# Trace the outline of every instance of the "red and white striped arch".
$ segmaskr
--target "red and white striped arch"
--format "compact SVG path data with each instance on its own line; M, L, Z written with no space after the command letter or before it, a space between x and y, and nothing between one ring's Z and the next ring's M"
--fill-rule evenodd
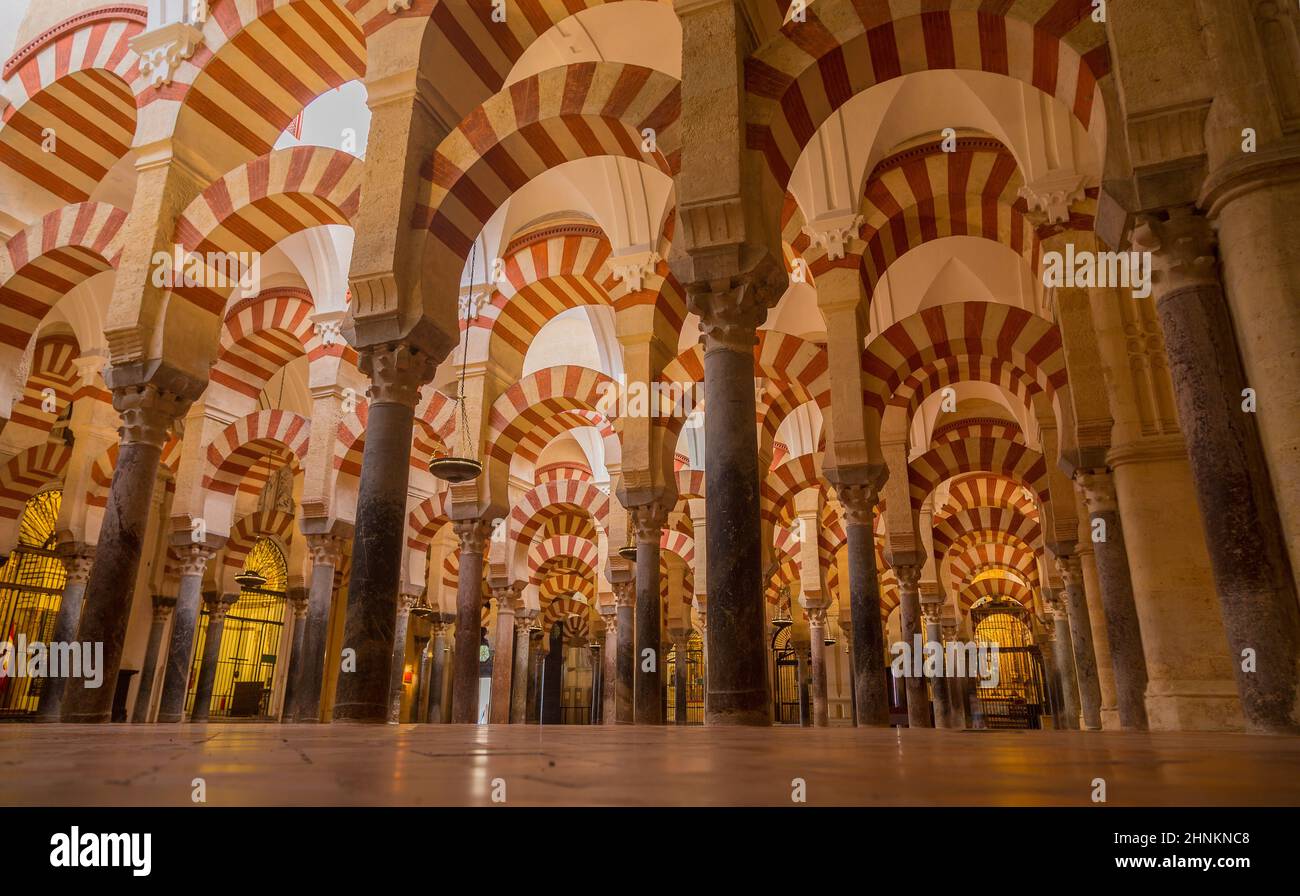
M931 435L930 448L952 441L960 441L973 436L988 439L1000 439L1026 444L1026 440L1019 425L1013 422L997 418L976 418L972 417L954 421L938 426Z
M552 600L558 596L567 596L577 593L590 601L595 599L595 586L593 577L575 572L557 569L551 572L544 577L539 588L539 598L542 604Z
M982 573L992 570L1012 573L1033 586L1038 584L1038 567L1035 551L1018 540L1002 542L976 542L955 545L948 558L951 577L955 587L960 588L969 583Z
M665 528L661 534L660 546L661 552L666 552L676 555L685 563L688 577L694 574L694 539L685 533L672 529Z
M60 22L25 45L4 65L4 95L10 102L0 125L0 168L7 168L67 203L86 201L111 168L125 156L134 141L137 118L133 84L138 88L138 56L129 50L129 41L144 29L146 18L143 6L121 4L91 9ZM52 134L54 141L50 152L46 136Z
M806 488L822 489L817 454L809 453L793 457L768 472L763 480L760 499L760 517L774 525L782 525L792 518L794 497Z
M447 500L449 492L444 490L421 501L409 512L407 519L407 545L411 550L424 551L438 533L449 521L447 510Z
M989 472L1021 482L1035 493L1041 506L1048 502L1048 473L1043 456L1022 444L1001 439L970 436L943 443L910 461L908 470L909 488L913 512L917 512L928 495L942 482L960 474L978 471Z
M974 473L958 477L949 483L947 497L943 505L936 513L936 518L954 514L968 509L983 508L1010 508L1034 521L1039 522L1039 511L1032 495L1023 484L1011 479L987 473Z
M418 408L413 424L412 449L410 455L410 465L414 470L425 471L430 457L445 454L456 426L455 416L442 406L442 400L434 398ZM352 410L341 418L334 446L333 464L338 474L360 478L364 449L365 429L368 417L368 401L359 395L353 397L354 405Z
M678 128L680 93L677 80L663 73L635 65L606 62L582 62L547 70L512 84L475 109L446 137L422 169L423 196L414 213L413 226L424 227L450 256L447 263L458 269L486 221L514 192L545 171L577 159L616 155L644 162L671 176L679 163ZM642 150L642 130L651 127L657 135L653 151Z
M254 494L260 492L269 470L262 461L270 456L273 465L278 466L291 458L299 471L305 466L310 434L310 420L291 412L276 409L255 412L231 423L214 438L207 448L203 487L213 492L233 496L239 490ZM263 469L262 476L251 475Z
M941 560L951 549L960 544L1016 541L1032 547L1042 544L1041 527L1037 520L1013 507L974 506L951 513L936 514L934 518L933 541L935 556Z
M285 512L273 510L259 510L242 517L234 523L225 547L223 565L234 568L243 568L245 558L259 538L266 537L278 542L282 548L287 548L292 539L294 524L293 516Z
M549 561L558 561L557 565L573 571L579 572L586 576L594 576L599 566L599 552L596 544L587 539L571 535L557 535L534 542L528 553L528 570L532 584L540 584L540 572Z
M268 153L295 116L319 95L350 81L362 79L367 71L366 35L359 16L386 13L384 5L365 0L215 0L203 29L204 42L190 59L179 64L171 84L144 92L143 101L171 100L181 102L175 129L177 137L233 164Z
M120 254L126 212L105 203L85 202L56 209L9 239L0 251L0 344L25 349L41 321L62 296L87 279L116 267Z
M926 308L890 326L867 346L863 354L864 402L869 416L878 426L888 406L914 409L925 396L974 374L987 375L995 385L1003 385L1016 394L1032 396L1041 392L1050 397L1069 383L1060 333L1054 324L1026 310L1002 303L960 302Z
M609 497L589 482L575 479L561 479L538 484L520 496L511 511L512 537L517 544L525 547L557 516L585 516L602 530L608 529Z
M1042 0L1011 0L997 5L995 11L954 10L952 0L882 0L866 3L843 0L818 0L806 8L806 21L786 23L781 36L765 44L745 62L748 147L762 153L777 183L784 189L801 153L824 121L854 96L878 84L921 70L972 70L1006 75L1031 85L1062 101L1098 140L1104 132L1101 92L1097 82L1110 71L1104 26L1090 21L1091 5L1081 0L1062 0L1049 6Z
M78 393L78 372L73 362L81 353L76 338L66 332L39 337L33 350L28 379L10 414L10 424L27 426L46 433L58 417ZM46 411L46 389L50 389L54 400L53 410Z
M968 609L977 601L986 597L995 599L1009 597L1029 609L1034 609L1034 592L1025 584L1010 578L990 577L969 584L958 593L958 600L963 609Z
M40 490L51 483L61 481L71 455L71 448L61 443L48 442L27 448L10 459L0 470L0 519L16 520L20 517L27 501Z
M512 458L517 455L533 464L543 448L557 436L576 427L607 424L607 419L600 411L601 399L615 387L613 381L603 373L585 367L563 366L536 371L512 386L495 401L489 414L486 451L489 462L501 476L508 472Z
M119 445L114 443L92 463L85 500L89 506L106 507L119 452ZM180 440L174 433L169 435L161 454L160 464L168 470L174 480L177 473L180 460Z

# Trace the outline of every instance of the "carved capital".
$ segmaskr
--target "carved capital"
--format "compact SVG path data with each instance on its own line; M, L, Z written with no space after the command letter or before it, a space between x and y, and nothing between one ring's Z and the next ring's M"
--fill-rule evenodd
M438 362L432 355L406 343L390 343L363 348L359 353L359 367L372 381L367 394L371 405L388 403L402 405L414 409L419 399L420 387L431 381Z
M1071 204L1084 199L1087 177L1067 169L1059 169L1048 172L1031 183L1023 184L1018 191L1018 196L1025 199L1031 212L1042 217L1047 224L1059 224L1069 221Z
M514 626L517 633L522 636L526 636L527 631L539 614L537 610L530 608L521 607L516 610Z
M288 599L292 609L294 617L297 622L302 622L306 618L309 606L309 592L304 588L294 588L289 590Z
M811 264L818 261L834 261L843 259L848 255L861 255L865 248L865 243L859 235L863 220L861 213L851 216L840 216L833 218L819 219L803 226L802 231L810 240L811 244L805 254L805 259Z
M418 604L419 595L405 592L400 592L398 596L397 610L399 617L409 616L410 611Z
M336 568L341 564L345 547L344 539L340 536L333 534L308 534L305 539L310 553L313 566L327 566Z
M766 320L768 310L776 304L785 288L785 281L777 283L775 278L753 273L732 280L709 284L707 289L688 292L688 309L699 316L701 337L706 352L721 349L742 353L751 353L757 342L757 330Z
M215 549L203 543L193 543L173 548L179 559L179 575L183 577L188 576L201 577L204 573L207 564L216 553Z
M169 433L178 420L187 412L193 401L193 396L169 389L154 383L145 383L119 386L112 391L114 408L121 414L122 424L118 429L121 445L145 444L161 449L168 439Z
M1057 569L1066 587L1070 588L1083 587L1081 559L1076 555L1068 554L1056 558L1055 561Z
M636 598L635 583L632 579L627 581L612 583L616 598L616 607L634 607Z
M187 22L174 22L167 25L140 33L129 41L130 48L139 55L139 74L148 80L151 86L156 89L170 85L180 64L191 57L204 41L202 31Z
M152 600L152 618L154 622L165 623L172 613L175 607L177 600L175 597L163 595L153 595Z
M919 564L897 564L892 567L899 582L900 592L919 591L919 582L923 567Z
M460 548L463 553L480 554L484 552L491 527L490 521L481 519L453 520L453 529L460 540Z
M849 484L836 486L836 495L844 512L846 525L872 526L874 521L874 511L879 501L879 486L874 484Z
M656 501L628 508L637 543L647 543L656 545L660 542L662 530L666 523L669 508L663 503Z
M58 555L67 572L66 585L85 585L88 581L94 558L94 552L93 547L75 543L59 544Z
M513 584L507 586L491 588L491 596L498 604L498 612L515 613L519 603L521 587Z
M221 594L213 592L204 596L204 602L209 614L209 623L221 621L232 606L237 602L239 597L239 593L229 593Z
M1094 514L1113 512L1118 510L1116 489L1113 474L1107 469L1078 470L1074 478L1089 513Z
M1183 289L1219 285L1218 268L1215 252L1217 239L1208 219L1188 208L1172 210L1167 221L1148 216L1134 231L1132 239L1135 249L1152 252L1152 279L1157 302Z

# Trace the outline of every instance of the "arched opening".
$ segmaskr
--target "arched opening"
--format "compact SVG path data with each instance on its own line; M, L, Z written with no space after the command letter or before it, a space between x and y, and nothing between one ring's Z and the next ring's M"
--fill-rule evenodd
M210 718L273 720L277 668L284 649L286 599L288 573L286 560L280 548L270 538L260 537L253 545L246 556L245 569L255 572L266 580L261 585L243 585L236 600L226 613L213 688ZM206 601L200 619L187 699L187 711L192 711L209 621L209 608Z
M62 502L62 490L53 488L38 493L27 501L20 518L17 544L0 570L0 680L0 718L20 718L35 715L43 687L49 679L19 674L18 664L26 662L25 645L49 642L52 637L67 577L66 569L57 556L56 526Z
M972 687L973 727L992 729L1036 729L1042 727L1042 716L1051 712L1046 678L1040 650L1033 642L1028 609L1010 598L986 598L972 606L971 615L975 644L996 645L996 686L988 687L982 682Z
M696 631L688 637L685 651L680 653L675 644L667 655L665 673L667 696L667 705L676 724L704 724L704 705L705 671L702 639ZM680 707L678 696L678 663L680 654L684 652L685 670L685 718L681 717L678 711ZM671 717L666 712L665 719Z

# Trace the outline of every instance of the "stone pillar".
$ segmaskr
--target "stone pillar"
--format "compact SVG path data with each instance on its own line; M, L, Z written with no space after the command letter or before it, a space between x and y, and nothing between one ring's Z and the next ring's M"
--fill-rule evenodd
M540 626L537 631L530 631L530 642L529 653L531 666L529 675L527 723L532 724L540 724L541 718L540 714L543 667L545 663L548 643Z
M511 687L514 664L514 647L516 623L516 604L520 590L514 586L492 589L492 595L497 604L495 655L491 686L491 698L489 719L492 724L509 724L511 711Z
M874 509L878 501L878 485L838 484L835 490L844 512L849 563L849 592L851 623L851 660L857 725L867 727L889 727L889 698L886 688L886 651L880 608L880 594L875 552Z
M419 685L417 697L417 703L414 709L414 721L424 724L429 721L428 712L431 701L431 690L433 682L432 661L434 642L432 637L427 636L421 639L418 655L420 659L418 675Z
M453 617L448 614L440 614L431 622L430 669L430 678L425 715L429 723L443 723L445 716L444 701L447 649L447 633Z
M811 685L810 694L812 706L812 723L814 727L829 727L828 702L828 689L825 640L827 633L827 604L805 606L809 621L811 665Z
M663 683L662 679L660 543L667 510L657 502L629 507L629 516L634 527L637 553L635 585L636 589L634 672L634 720L636 724L662 724Z
M391 647L392 654L390 671L388 712L387 720L391 725L400 722L401 699L404 686L404 668L410 612L418 602L418 595L407 593L401 593L398 598L393 639Z
M1241 704L1250 730L1291 733L1300 729L1300 610L1278 513L1253 414L1243 408L1245 383L1215 261L1215 238L1207 220L1186 209L1174 209L1167 221L1149 219L1134 232L1135 246L1153 251L1153 283L1177 404L1180 427L1184 433Z
M1080 559L1071 553L1056 558L1057 567L1064 584L1064 602L1067 613L1083 726L1089 730L1101 730L1101 696L1097 668Z
M1146 663L1122 523L1119 513L1114 478L1108 470L1089 470L1076 473L1075 479L1089 514L1091 543L1104 614L1106 635L1113 669L1117 709L1121 728L1128 730L1148 730L1145 696L1148 680Z
M562 694L565 650L562 620L557 619L552 624L549 634L549 643L543 667L541 724L546 725L557 725L563 723L562 708Z
M512 672L509 722L522 725L526 720L529 662L529 654L530 628L538 614L537 610L522 608L515 612L514 625L513 658L514 668Z
M484 554L490 523L484 519L456 520L453 527L460 540L457 592L457 615L453 666L452 723L475 724L477 720L479 693L479 651L482 635L482 598Z
M938 600L929 600L920 604L924 628L925 643L937 645L938 649L936 675L930 678L929 684L933 703L934 727L950 728L957 727L952 720L952 701L948 684L950 680L943 650L942 621L942 602Z
M209 720L212 699L226 614L231 606L238 601L239 594L227 594L221 595L214 594L204 599L208 612L208 622L205 633L203 654L196 686L195 697L190 720L194 723L203 723Z
M215 554L217 548L207 543L190 543L176 547L180 560L180 578L165 668L163 684L156 721L160 723L177 723L183 719L199 616L204 572L207 564Z
M761 572L763 561L760 525L760 484L758 464L753 355L757 328L765 320L771 296L755 282L736 281L715 292L689 294L690 309L699 314L704 354L704 380L707 411L704 416L707 532L706 560L710 610L707 720L710 725L769 725L771 710L766 665Z
M1113 662L1109 649L1108 634L1104 622L1105 618L1094 552L1090 539L1077 544L1076 552L1081 564L1084 592L1092 625L1093 644L1096 660L1098 681L1101 697L1101 724L1103 730L1118 730L1120 726L1113 670ZM1087 514L1083 513L1083 528L1086 539Z
M428 686L428 646L430 639L422 626L418 625L412 635L414 654L418 661L408 719L408 723L420 723L424 722L423 713L424 709L427 704L426 694Z
M307 615L309 607L309 593L306 588L299 586L288 589L287 597L292 613L291 651L289 669L286 678L286 690L281 715L281 722L293 721L291 711L296 699L296 692L301 683L302 674L303 652Z
M676 663L675 668L675 695L674 720L677 725L682 726L688 724L688 706L689 672L688 661L690 629L686 629L678 635L675 644Z
M1059 728L1074 730L1079 729L1080 707L1079 689L1068 614L1063 596L1044 589L1043 595L1047 604L1053 627L1053 657L1060 687Z
M360 368L371 380L362 467L358 488L356 517L343 644L355 652L356 670L340 674L333 713L334 722L384 723L389 717L391 667L404 536L414 414L421 384L431 381L438 358L408 344L394 343L360 350Z
M968 678L946 677L949 711L949 728L964 729L969 726L967 691ZM941 617L941 632L944 643L955 642L958 638L958 624L955 617Z
M635 657L634 645L635 623L634 615L636 596L635 581L612 583L616 596L616 616L617 642L616 651L615 718L617 723L630 723L634 722L633 705L633 681Z
M85 589L77 637L80 642L103 643L103 680L100 687L86 688L82 679L70 681L66 687L61 717L64 722L107 722L110 718L123 647L162 449L172 425L179 419L202 390L202 384L170 368L155 370L153 382L142 382L139 365L109 368L104 374L116 408L122 416L119 451L98 540L95 558Z
M340 534L329 533L325 534L307 534L306 539L312 562L307 613L305 620L302 647L302 660L299 666L300 679L294 693L294 703L287 714L294 722L313 723L320 720L326 647L329 635L329 617L333 600L335 571L342 561L344 541Z
M147 723L151 706L153 689L157 675L163 632L177 602L177 598L161 595L153 595L153 613L146 653L131 721L135 723Z
M58 643L68 643L76 640L83 598L93 562L94 548L83 544L69 543L59 545L58 552L67 572L64 590L50 641ZM36 716L38 722L59 722L68 679L64 676L56 676L46 680L40 699Z
M912 653L911 674L904 680L908 707L909 728L933 727L922 664L923 656L915 655L914 645L921 630L921 608L919 596L919 580L922 570L920 564L897 564L893 567L898 579L900 594L900 637Z
M611 725L616 724L617 708L618 646L620 639L618 632L618 609L616 604L599 606L599 612L605 625L605 644L602 654L602 724Z

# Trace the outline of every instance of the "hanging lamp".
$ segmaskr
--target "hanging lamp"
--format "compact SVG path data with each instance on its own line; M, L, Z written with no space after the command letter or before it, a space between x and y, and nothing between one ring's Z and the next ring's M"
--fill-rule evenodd
M477 239L473 244L470 262L470 277L469 300L466 306L466 324L464 331L458 393L454 400L460 411L460 455L433 456L428 463L429 472L437 478L452 484L470 481L481 475L483 467L481 462L472 456L473 452L469 444L469 421L465 395L469 325L475 285L474 279L477 248Z
M267 578L254 569L246 568L234 577L235 582L240 585L241 589L248 590L255 590L259 589L266 584Z
M631 530L629 528L627 544L619 548L617 552L621 558L631 563L635 563L637 559L637 548L635 544Z

